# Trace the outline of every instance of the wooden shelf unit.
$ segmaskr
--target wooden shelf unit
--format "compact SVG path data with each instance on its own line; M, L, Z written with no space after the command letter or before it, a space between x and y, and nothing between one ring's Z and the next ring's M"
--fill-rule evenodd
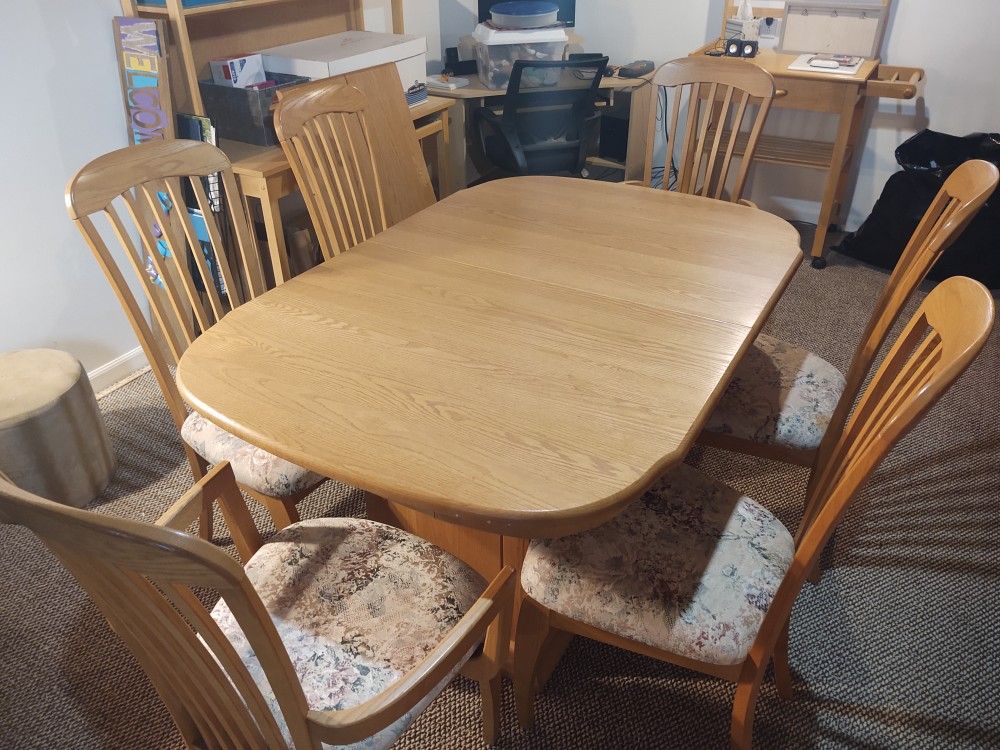
M833 143L779 136L762 135L758 142L754 160L758 162L796 166L826 170L831 166L834 147ZM740 157L744 156L749 136L749 132L739 132L734 148L734 155ZM715 130L710 130L706 136L706 151L710 150L715 138ZM728 143L731 131L723 130L721 143ZM849 149L845 159L851 158Z
M123 15L165 19L167 27L167 53L174 111L205 115L198 82L208 77L208 61L215 58L263 49L354 29L363 29L363 0L232 0L204 6L184 7L181 0L166 0L166 6L143 5L135 0L121 0ZM402 33L402 0L390 0L395 33Z

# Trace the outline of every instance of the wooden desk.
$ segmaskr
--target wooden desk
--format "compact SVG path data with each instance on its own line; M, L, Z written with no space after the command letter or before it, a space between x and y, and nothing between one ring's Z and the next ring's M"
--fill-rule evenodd
M459 187L464 187L475 179L477 175L468 173L467 167L468 142L475 142L475 135L471 130L472 124L471 110L486 105L487 100L505 96L506 91L486 88L475 75L470 75L468 86L452 90L434 89L435 95L460 100L464 106L456 107L452 112L452 131L451 160L453 174L460 176ZM646 124L651 100L648 94L649 77L635 78L605 77L600 84L601 91L610 91L613 97L616 91L635 92L630 101L630 122L637 125L630 128L625 167L625 180L642 179L645 150Z
M280 199L295 192L298 188L290 167L280 147L262 147L231 141L221 144L233 162L233 169L244 198L254 198L260 202L269 249L278 284L290 278L288 256L280 210ZM449 111L454 105L453 99L429 96L427 101L408 109L419 141L437 135L435 151L438 174L438 190L442 198L451 192L448 149L450 141ZM393 175L384 175L382 179L391 180Z
M179 391L197 411L234 434L301 465L444 521L517 537L554 536L592 527L613 516L666 469L683 458L744 350L748 347L801 260L796 231L775 216L743 206L638 187L553 177L527 177L494 182L460 191L333 260L323 263L232 312L188 347L177 370Z
M842 75L826 72L805 72L787 70L797 55L779 53L765 48L754 59L741 61L762 67L774 76L779 95L773 102L772 107L820 112L836 115L838 120L836 137L832 143L764 135L760 139L755 156L755 161L823 170L827 172L815 236L811 252L814 267L821 268L827 264L823 256L829 227L842 223L852 163L859 157L865 108L868 97L913 98L916 94L916 84L923 79L923 71L916 68L903 68L881 65L878 59L866 60L855 75ZM691 54L702 56L706 50L716 48L717 42L713 41ZM735 153L743 154L739 144Z

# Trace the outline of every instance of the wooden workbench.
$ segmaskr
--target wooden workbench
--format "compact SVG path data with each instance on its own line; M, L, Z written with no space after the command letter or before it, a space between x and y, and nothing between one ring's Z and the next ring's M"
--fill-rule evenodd
M876 97L911 99L917 94L917 84L925 77L922 69L882 65L878 58L867 59L855 74L848 75L819 71L814 72L792 71L788 67L797 58L798 54L784 54L763 48L755 58L742 60L746 64L756 64L774 76L777 94L772 107L826 113L837 117L836 136L832 142L765 135L761 137L754 158L759 162L827 171L811 254L813 267L825 268L824 252L828 230L842 223L852 167L858 160L863 139L862 128L867 100ZM763 6L754 8L755 16L784 16L784 10ZM703 57L707 50L719 48L720 40L714 40L690 54ZM723 32L726 18L735 14L736 0L728 0L724 11ZM737 145L737 154L741 154L745 142ZM882 0L888 10L891 0Z

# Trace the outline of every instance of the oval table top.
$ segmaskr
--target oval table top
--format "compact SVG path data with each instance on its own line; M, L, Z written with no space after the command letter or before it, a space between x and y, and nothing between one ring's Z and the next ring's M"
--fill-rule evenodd
M796 231L780 218L749 207L635 186L553 177L524 177L490 182L455 194L233 311L194 342L180 360L177 386L193 408L225 430L310 470L453 522L520 537L558 536L601 524L684 456L728 380L734 364L748 347L802 259Z

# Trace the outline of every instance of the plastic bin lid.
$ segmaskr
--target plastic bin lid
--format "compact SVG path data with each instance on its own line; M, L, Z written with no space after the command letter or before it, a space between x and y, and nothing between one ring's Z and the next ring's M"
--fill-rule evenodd
M532 0L514 0L509 2L504 2L496 4L490 7L490 13L511 16L532 16L543 15L559 11L558 5L550 2L543 2Z
M473 34L474 39L478 42L487 45L528 44L554 42L568 42L568 36L563 28L552 28L505 30L498 30L484 24L478 24Z

